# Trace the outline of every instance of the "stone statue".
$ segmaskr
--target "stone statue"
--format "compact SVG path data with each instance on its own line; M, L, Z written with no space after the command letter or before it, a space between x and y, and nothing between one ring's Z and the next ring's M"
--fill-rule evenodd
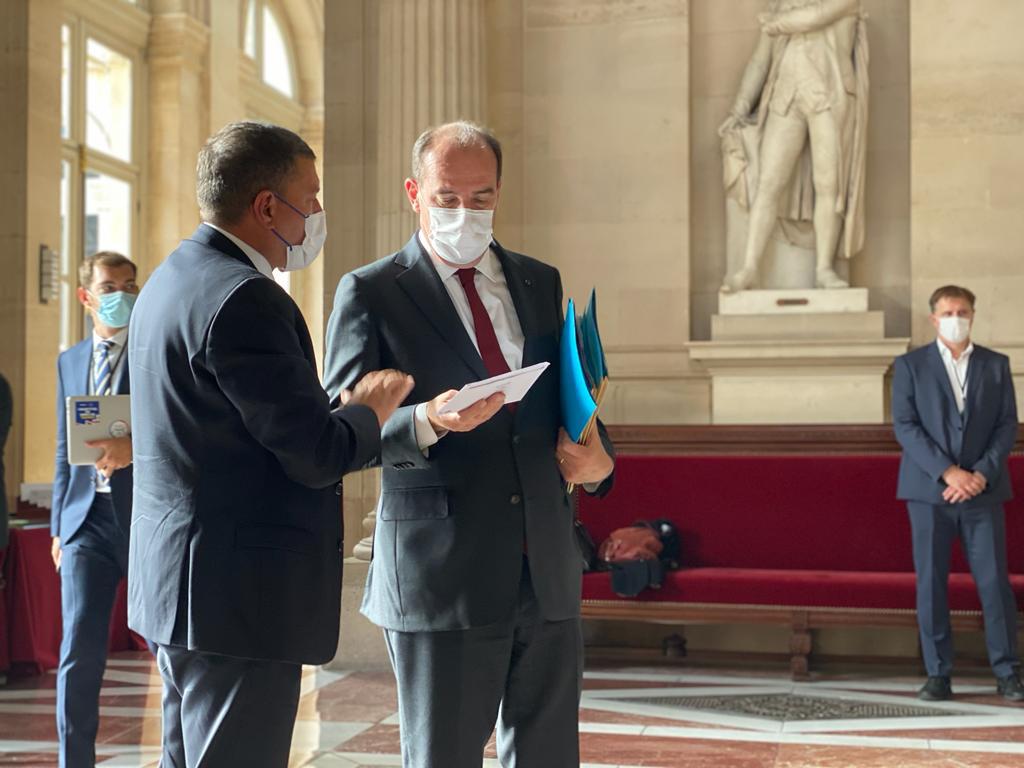
M751 288L757 280L759 264L777 224L787 242L797 243L812 225L816 288L848 288L834 268L836 257L850 258L861 250L864 236L863 209L868 83L868 54L865 19L859 0L770 0L767 12L758 16L762 29L759 42L745 70L732 110L720 127L727 195L749 214L742 266L727 276L721 291L734 292Z

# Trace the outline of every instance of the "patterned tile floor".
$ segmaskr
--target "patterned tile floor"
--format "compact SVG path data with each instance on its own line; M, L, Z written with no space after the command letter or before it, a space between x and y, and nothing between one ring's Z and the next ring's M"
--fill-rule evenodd
M581 709L581 747L584 764L593 768L623 768L692 766L696 768L798 768L891 768L897 766L994 768L1024 765L1024 708L1007 704L994 694L992 681L982 676L955 678L956 698L949 703L919 703L914 694L921 681L915 678L825 674L808 683L792 683L784 674L604 666L587 671ZM362 766L400 766L395 687L389 672L330 672L308 668L303 676L303 692L293 741L292 767L355 768ZM153 665L145 654L119 654L110 660L102 693L98 764L104 768L151 766L158 762L160 682ZM0 765L56 766L53 674L0 687ZM497 766L491 747L486 767Z

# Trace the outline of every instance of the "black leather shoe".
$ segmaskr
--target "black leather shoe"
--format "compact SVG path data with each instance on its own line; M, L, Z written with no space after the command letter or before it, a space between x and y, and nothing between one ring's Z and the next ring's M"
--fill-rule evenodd
M1005 700L1016 702L1024 702L1024 686L1017 672L997 679L997 691Z
M918 698L925 701L945 701L951 699L953 694L951 686L950 678L945 676L929 676L925 684L918 692Z

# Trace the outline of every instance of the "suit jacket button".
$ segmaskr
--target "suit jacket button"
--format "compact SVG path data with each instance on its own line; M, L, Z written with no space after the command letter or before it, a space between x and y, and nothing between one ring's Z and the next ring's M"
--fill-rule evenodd
M514 494L510 496L509 502L514 505L518 504L522 501L520 494Z
M512 437L512 443L517 446L520 442L520 435L516 435Z
M341 496L343 491L343 484L339 482L335 487L335 491L336 495Z

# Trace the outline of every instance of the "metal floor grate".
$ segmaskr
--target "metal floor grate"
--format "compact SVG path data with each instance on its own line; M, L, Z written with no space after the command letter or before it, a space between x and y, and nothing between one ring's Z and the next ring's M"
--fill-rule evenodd
M960 712L916 706L877 702L816 697L792 694L764 694L758 695L723 696L655 696L640 698L630 698L630 702L642 703L678 709L710 711L784 721L867 719L949 716L967 714Z

